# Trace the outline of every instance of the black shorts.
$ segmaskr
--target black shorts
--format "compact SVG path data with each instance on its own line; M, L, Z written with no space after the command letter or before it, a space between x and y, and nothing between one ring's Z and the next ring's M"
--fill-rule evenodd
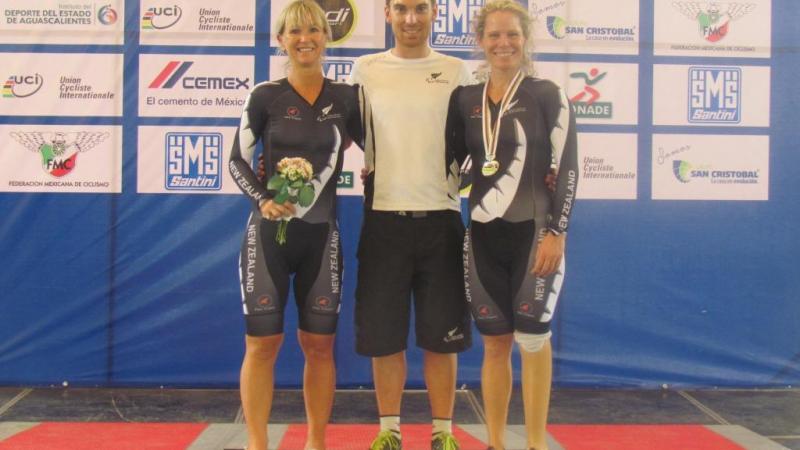
M534 263L537 244L545 229L536 229L533 221L513 223L498 218L487 223L472 222L464 240L464 255L466 295L477 327L481 334L488 335L508 334L516 331L533 334L546 334L550 329L550 322L555 309L564 275L564 257L557 272L547 277L538 277L530 273Z
M266 220L257 214L251 214L245 234L240 257L240 279L247 334L251 336L265 336L283 333L283 318L289 290L290 275L294 274L294 294L299 314L299 328L310 333L321 334L335 334L340 306L342 270L342 262L338 228L335 223L310 223L295 219L288 223L286 243L281 245L276 242L275 237L279 222Z
M416 331L416 345L426 350L441 353L456 353L471 347L471 338L469 314L464 294L462 248L464 229L460 214L455 211L429 211L425 217L415 217L389 212L367 210L365 214L358 249L359 268L356 295L356 349L359 354L376 357L394 354L406 350L410 323L411 299L413 294Z

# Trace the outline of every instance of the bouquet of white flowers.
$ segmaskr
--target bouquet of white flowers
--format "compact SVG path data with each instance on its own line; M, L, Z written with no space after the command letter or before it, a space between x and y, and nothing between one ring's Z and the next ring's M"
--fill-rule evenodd
M303 207L311 206L315 196L315 189L311 181L313 174L313 166L305 158L284 158L277 163L277 173L268 180L267 188L277 193L273 199L275 203L284 204L287 200L293 204L298 204ZM286 232L288 221L290 219L281 219L276 236L276 241L282 245L286 243Z

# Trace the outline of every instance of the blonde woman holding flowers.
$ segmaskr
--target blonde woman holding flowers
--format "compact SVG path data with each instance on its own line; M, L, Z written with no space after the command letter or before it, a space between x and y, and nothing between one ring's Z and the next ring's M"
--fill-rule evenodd
M332 405L335 385L333 346L339 310L342 263L336 215L336 187L344 158L344 152L351 142L362 143L364 134L361 117L364 101L360 88L325 79L322 74L322 61L330 30L323 11L314 0L293 0L281 11L274 28L281 48L289 58L288 77L256 85L247 100L231 154L229 169L236 183L253 204L240 254L240 276L246 327L246 351L241 371L240 390L248 434L248 450L267 450L267 427L272 403L275 361L283 340L283 316L289 292L290 277L294 275L293 289L299 315L298 339L305 357L303 384L308 430L306 449L324 450L324 436ZM263 183L251 168L257 141L263 142L264 169L269 182Z
M511 352L514 341L519 346L522 362L522 390L528 448L538 450L548 449L545 429L549 404L552 364L550 341L550 325L563 279L565 239L577 188L578 171L575 124L571 107L563 90L551 81L533 77L530 59L531 21L527 10L514 0L489 0L475 18L476 39L485 56L488 79L483 83L456 89L451 96L447 127L448 150L460 160L470 156L472 185L469 200L471 223L465 238L464 255L467 295L472 313L485 344L481 378L490 449L504 450L504 435L512 384Z

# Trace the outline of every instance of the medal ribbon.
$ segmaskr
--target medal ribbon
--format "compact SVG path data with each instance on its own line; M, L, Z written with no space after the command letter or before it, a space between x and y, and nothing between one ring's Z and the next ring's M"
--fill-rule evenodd
M491 124L492 122L491 111L489 107L488 80L485 84L483 92L483 121L482 128L486 162L490 162L495 160L496 152L499 139L501 120L508 107L509 104L516 93L524 77L520 69L516 74L507 88L501 101L497 121L493 130Z

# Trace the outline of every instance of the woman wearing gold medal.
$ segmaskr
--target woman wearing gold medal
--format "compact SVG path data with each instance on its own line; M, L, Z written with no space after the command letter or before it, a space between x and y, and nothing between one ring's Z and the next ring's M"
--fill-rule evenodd
M458 88L451 94L446 135L449 151L460 161L472 158L469 204L471 223L465 238L464 253L466 291L472 314L484 341L484 356L481 378L490 449L504 450L504 434L513 381L511 360L512 346L516 340L522 359L522 387L528 448L539 450L548 449L545 429L549 404L552 364L550 323L563 279L566 233L577 187L578 172L575 124L572 110L564 91L553 82L533 77L530 48L531 20L526 10L513 0L489 0L475 18L476 39L486 58L484 66L488 75L485 83Z

